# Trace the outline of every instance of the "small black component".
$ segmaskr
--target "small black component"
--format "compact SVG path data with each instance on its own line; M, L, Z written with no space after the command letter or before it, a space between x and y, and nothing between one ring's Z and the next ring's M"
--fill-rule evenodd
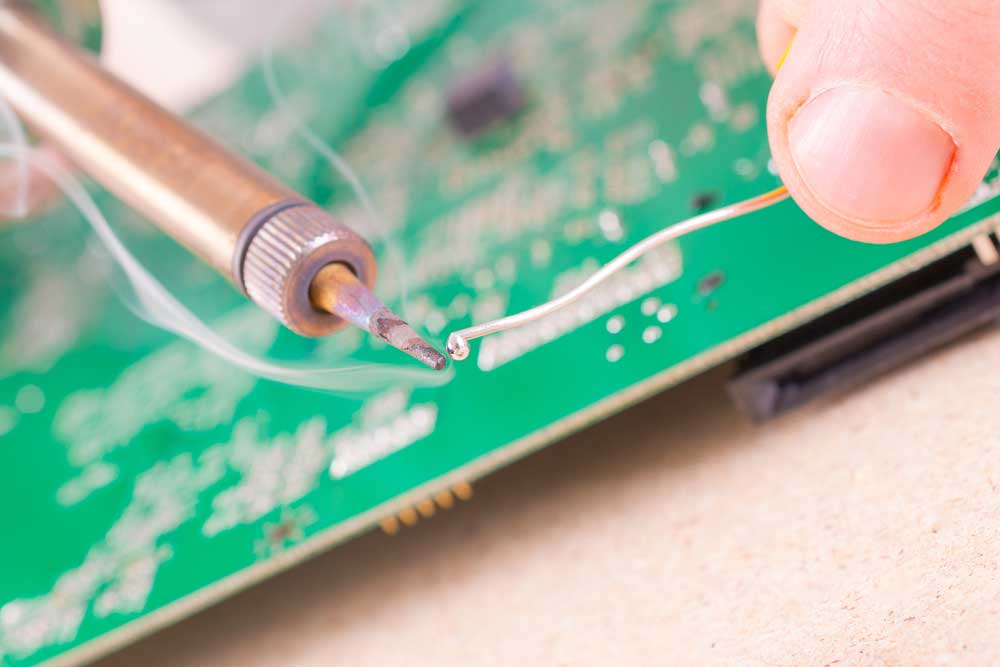
M721 286L725 280L725 275L722 271L716 270L708 274L699 281L696 288L698 293L703 296L707 296Z
M718 193L710 191L703 192L694 194L690 199L690 206L693 211L697 213L703 213L709 210L715 206L719 199Z
M1000 264L983 265L970 248L966 247L921 269L750 351L740 360L737 372L728 384L728 391L740 410L757 422L768 420L830 392L845 392L920 357L1000 318Z
M498 57L476 70L461 77L450 86L447 96L447 112L450 123L458 132L468 137L473 137L502 122L512 119L523 108L525 97L523 87L509 59L505 57Z

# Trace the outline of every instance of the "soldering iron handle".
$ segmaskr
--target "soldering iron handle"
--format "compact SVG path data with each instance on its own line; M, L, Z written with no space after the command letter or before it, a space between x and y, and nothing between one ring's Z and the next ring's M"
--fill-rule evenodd
M167 111L102 68L92 56L61 38L28 8L18 3L1 3L0 8L0 94L36 134L48 140L95 179L225 275L232 277L231 260L241 229L257 211L298 195L252 164L221 147L215 141Z

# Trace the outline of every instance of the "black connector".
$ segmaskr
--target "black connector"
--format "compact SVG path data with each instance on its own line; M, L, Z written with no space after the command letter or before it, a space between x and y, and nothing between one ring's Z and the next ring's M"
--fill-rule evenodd
M920 357L1000 318L1000 263L985 266L970 247L966 247L750 351L739 360L737 371L728 384L728 391L740 410L757 422L769 420L827 393L843 393Z

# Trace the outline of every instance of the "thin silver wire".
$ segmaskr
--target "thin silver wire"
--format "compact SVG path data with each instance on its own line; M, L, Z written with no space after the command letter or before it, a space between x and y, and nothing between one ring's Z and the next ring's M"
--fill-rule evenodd
M447 351L450 357L457 361L466 359L470 353L469 341L478 338L525 325L550 315L581 299L613 275L652 250L668 242L693 232L773 206L787 199L789 195L784 185L767 193L704 213L667 227L649 236L630 247L607 263L580 285L563 295L521 312L498 319L475 325L452 332L447 339Z

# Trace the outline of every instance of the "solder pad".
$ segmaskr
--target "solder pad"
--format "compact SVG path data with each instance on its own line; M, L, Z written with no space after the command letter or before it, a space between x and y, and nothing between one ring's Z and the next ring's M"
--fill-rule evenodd
M835 307L994 230L997 184L994 172L965 212L922 239L892 246L867 246L843 240L817 227L791 203L690 236L629 268L591 299L543 323L479 341L448 383L434 388L399 385L358 395L329 394L261 381L136 318L110 287L118 282L78 213L65 205L37 221L0 228L0 494L6 509L0 564L0 664L80 663L183 616L349 537L414 504L468 481ZM757 58L753 34L754 0L510 0L501 3L391 0L332 16L310 39L275 56L274 74L288 96L286 108L275 104L259 67L193 117L208 130L373 237L379 235L327 159L298 137L294 115L341 152L358 171L407 261L381 261L380 295L399 309L402 283L408 287L407 316L439 343L455 328L528 307L572 285L627 245L712 201L731 202L774 188L762 115L770 81ZM111 197L94 190L99 204L140 258L200 313L227 313L216 325L247 349L291 359L318 346L331 357L402 363L397 352L376 347L358 332L317 343L290 335ZM451 131L444 114L447 83L499 54L509 58L526 91L525 106L514 120L472 140Z

